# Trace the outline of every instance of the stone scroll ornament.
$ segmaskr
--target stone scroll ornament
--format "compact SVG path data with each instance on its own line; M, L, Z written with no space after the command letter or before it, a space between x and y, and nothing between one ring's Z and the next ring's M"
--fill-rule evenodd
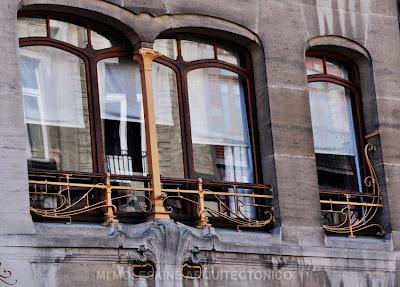
M17 280L12 278L12 273L11 271L7 269L1 270L1 266L2 264L0 261L0 286L3 286L4 284L7 286L9 286L16 285L17 281Z

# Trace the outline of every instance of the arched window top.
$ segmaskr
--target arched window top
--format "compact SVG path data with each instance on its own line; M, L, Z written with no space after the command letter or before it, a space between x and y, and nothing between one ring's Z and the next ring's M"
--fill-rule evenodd
M311 50L306 53L306 62L307 74L309 82L322 81L328 81L351 88L356 88L359 84L359 74L357 66L355 63L346 57L336 53L325 51L321 51Z
M115 32L109 33L108 28L88 20L71 16L67 16L60 14L32 13L23 13L18 17L17 25L18 35L20 39L30 38L30 39L55 41L65 43L81 49L85 49L102 50L117 47L125 47L126 43L122 40L124 38L122 37L109 36L111 35L115 35Z
M162 55L173 60L180 60L187 63L204 60L212 60L240 67L244 67L243 52L229 44L221 43L211 39L199 39L187 36L183 37L159 39L155 40L153 48Z

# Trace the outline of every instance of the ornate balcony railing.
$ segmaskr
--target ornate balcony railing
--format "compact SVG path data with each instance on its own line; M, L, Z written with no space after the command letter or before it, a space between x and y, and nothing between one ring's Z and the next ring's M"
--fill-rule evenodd
M31 172L29 182L30 188L31 212L35 217L52 220L62 220L67 222L97 219L103 219L106 225L119 220L123 221L131 217L143 221L152 214L155 205L151 181L148 177L114 176L110 175L50 173ZM198 227L204 227L215 225L233 226L237 228L260 228L269 225L273 220L271 187L267 185L257 184L204 182L200 179L196 180L184 180L162 179L162 201L167 211L172 218L194 223Z
M369 143L364 147L364 156L367 164L369 175L364 178L365 192L320 192L320 200L322 211L324 218L327 223L323 224L323 228L329 233L340 234L346 234L353 238L357 234L371 230L375 230L377 235L383 235L385 232L382 226L376 220L376 216L383 205L382 200L381 192L377 176L370 160L369 153L376 150L375 146Z

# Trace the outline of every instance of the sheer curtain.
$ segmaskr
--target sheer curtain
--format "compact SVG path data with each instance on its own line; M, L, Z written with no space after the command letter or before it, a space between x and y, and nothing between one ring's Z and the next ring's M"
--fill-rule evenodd
M125 175L132 175L136 172L146 174L145 154L146 150L143 119L143 111L139 65L131 59L126 57L104 59L98 63L98 76L100 100L101 114L103 128L104 146L106 155L106 167L108 171L114 174Z
M78 57L60 49L44 46L20 47L22 87L25 121L27 132L27 142L28 158L33 168L55 169L92 172L91 144L89 123L85 66L83 61Z
M352 106L351 102L350 91L341 86L332 83L324 82L315 82L309 84L309 93L313 132L315 153L321 154L342 155L354 157L355 161L356 174L358 186L358 190L362 192L362 184L361 175L354 123L352 112Z
M192 71L188 74L188 82L190 117L196 176L221 181L250 183L254 182L254 174L251 150L243 85L240 78L237 74L223 69L213 68L205 68ZM233 198L229 199L229 207L239 215L254 217L256 212L253 207L236 205ZM240 198L244 205L251 203L251 198ZM237 192L244 193L252 191L238 188ZM233 193L233 188L228 190Z

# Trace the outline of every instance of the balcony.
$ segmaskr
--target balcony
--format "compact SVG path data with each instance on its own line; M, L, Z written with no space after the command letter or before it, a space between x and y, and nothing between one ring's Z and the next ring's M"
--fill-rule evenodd
M267 228L272 225L273 220L272 195L270 186L264 184L220 183L199 180L171 179L162 178L162 193L161 198L154 198L150 177L121 176L106 174L85 174L35 171L31 171L29 184L32 214L35 220L62 221L69 223L81 221L103 222L107 224L118 221L122 222L137 223L143 222L153 214L157 199L161 200L167 213L171 218L189 225L200 227L214 226L241 229Z

